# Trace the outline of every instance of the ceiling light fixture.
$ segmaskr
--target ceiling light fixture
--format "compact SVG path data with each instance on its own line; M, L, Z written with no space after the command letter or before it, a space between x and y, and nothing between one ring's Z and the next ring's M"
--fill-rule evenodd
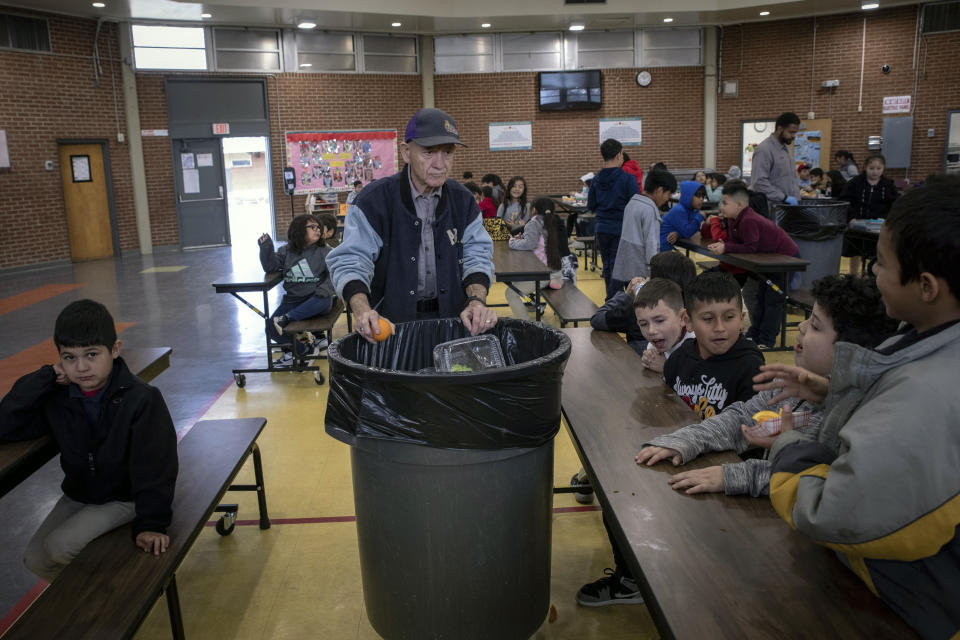
M300 66L300 68L307 68L312 67L312 63L302 63L298 66Z
M572 24L568 27L570 31L580 31L584 30L585 26L581 24Z
M202 13L200 17L204 19L208 19L212 18L212 14L208 13Z
M393 22L392 24L391 22L391 26L396 28L397 27L401 27L403 23L399 22Z
M316 28L317 24L316 23L306 19L297 19L297 26L298 28L307 30Z
M663 19L663 22L668 23L674 22L673 21L674 19L669 17Z
M759 15L762 16L766 16L770 15L770 12L768 11L761 11Z
M482 23L481 26L481 28L487 29L485 28L491 28L491 23Z
M103 8L106 6L105 3L101 2L93 2L92 5L93 7L98 8Z
M880 7L879 3L873 2L869 2L871 3L866 3L862 4L861 9L863 10L867 10L876 9Z

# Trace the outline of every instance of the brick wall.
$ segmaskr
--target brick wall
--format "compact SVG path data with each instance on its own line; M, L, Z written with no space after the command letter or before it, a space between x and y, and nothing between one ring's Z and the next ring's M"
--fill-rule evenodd
M104 23L100 41L104 74L96 87L91 59L95 21L49 17L54 55L0 50L0 127L7 130L13 170L0 173L0 268L70 259L56 139L101 138L109 140L121 249L137 249L127 144L116 143L113 73L120 130L126 132L118 63L116 25ZM647 89L636 86L634 69L604 70L604 105L600 111L548 113L537 110L536 73L442 75L435 78L435 104L455 116L468 148L457 153L453 174L497 172L505 179L517 174L526 176L533 194L574 190L579 175L599 167L597 118L642 116L644 145L631 153L643 167L660 160L673 167L698 167L702 161L703 73L702 67L652 69L653 82ZM882 133L881 97L913 93L913 52L916 6L818 18L812 109L819 118L832 117L833 149L848 148L862 161L868 136ZM402 132L408 117L422 104L418 75L280 74L268 79L273 184L279 231L282 236L290 218L288 197L282 192L283 131L393 127ZM813 18L725 27L721 44L723 77L739 79L739 97L718 101L718 164L722 169L738 161L740 120L773 117L790 109L804 117L811 108L810 94ZM960 109L960 67L954 63L960 32L926 36L921 51L917 91L911 179L942 170L947 109ZM179 244L169 138L143 138L152 234L155 246ZM163 74L137 74L141 126L145 129L168 129ZM532 120L536 147L529 151L489 152L487 126L490 121ZM862 112L857 112L860 66L860 39L864 15L867 19L867 57ZM841 80L833 96L818 85L825 79ZM55 171L42 169L47 159L55 161ZM893 66L889 76L879 72L883 63ZM303 211L303 197L296 197L296 212Z
M117 144L113 76L115 85L120 132L125 130L119 65L109 60L117 58L115 25L104 23L100 37L103 75L96 86L92 59L95 22L49 16L52 52L56 55L0 50L0 129L6 129L12 168L0 174L0 268L70 259L70 249L57 143L58 139L98 138L108 140L120 243L121 248L135 248L137 244L127 144ZM48 160L54 161L54 171L46 171L43 164Z
M636 69L604 70L603 75L603 107L595 111L540 112L537 105L537 73L474 74L440 75L435 77L435 106L449 112L456 119L461 137L470 147L457 151L453 176L459 178L464 171L472 171L477 181L486 172L498 173L506 184L511 175L522 175L527 179L529 195L567 192L579 188L579 175L600 169L598 118L642 117L643 145L637 148L628 148L628 152L644 169L654 162L661 161L673 167L700 167L703 157L703 68L699 67L650 69L654 81L646 88L636 85ZM534 142L532 151L489 151L488 123L503 121L532 121Z
M739 97L718 99L718 165L723 168L739 163L740 121L753 119L775 119L782 111L793 111L804 118L811 109L818 118L832 118L832 150L849 149L861 163L867 152L867 136L882 134L882 97L913 94L914 82L913 53L917 6L816 18L816 50L813 46L814 18L726 27L721 44L723 78L739 80ZM960 32L925 36L926 60L921 49L912 150L912 169L889 170L888 176L921 179L930 173L942 172L947 110L960 108L960 68L953 62L960 39ZM866 18L866 46L863 84L862 113L859 109L860 65L864 18ZM821 81L839 79L838 89L821 89ZM882 64L891 64L891 72L885 75L881 71ZM926 138L929 128L934 128L934 138ZM811 105L811 72L814 85Z

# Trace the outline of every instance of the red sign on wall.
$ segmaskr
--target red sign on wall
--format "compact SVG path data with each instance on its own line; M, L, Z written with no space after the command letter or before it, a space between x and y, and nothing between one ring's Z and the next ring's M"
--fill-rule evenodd
M214 135L229 135L230 131L229 123L213 123L212 128Z

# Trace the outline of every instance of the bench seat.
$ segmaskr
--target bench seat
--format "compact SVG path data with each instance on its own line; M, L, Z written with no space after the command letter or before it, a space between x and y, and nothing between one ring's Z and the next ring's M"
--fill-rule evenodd
M256 440L266 423L266 418L251 418L199 421L178 444L179 469L173 505L173 517L168 532L170 543L166 552L156 557L134 546L129 525L120 527L92 541L38 598L3 636L4 640L59 638L102 640L132 637L160 595L166 592L174 639L184 637L174 574L227 490L250 490L248 485L230 486L249 454L253 454L258 478L261 528L269 528Z
M599 307L575 285L569 281L565 281L560 289L544 288L541 293L546 302L559 318L562 327L572 322L575 327L582 321L589 321Z

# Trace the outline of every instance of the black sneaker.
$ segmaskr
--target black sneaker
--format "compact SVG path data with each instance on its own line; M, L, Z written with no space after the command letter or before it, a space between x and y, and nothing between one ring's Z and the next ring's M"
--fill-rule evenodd
M594 500L593 490L590 486L590 482L584 470L582 469L572 476L570 483L571 487L576 487L582 485L586 487L581 491L574 492L575 501L581 504L592 504Z
M577 592L576 597L578 604L585 606L596 607L619 604L643 604L643 599L634 580L623 576L608 567L604 570L605 576L594 582L585 585Z
M284 332L284 328L290 323L290 319L285 315L277 315L279 316L274 316L273 321L274 326L278 334L282 335Z

